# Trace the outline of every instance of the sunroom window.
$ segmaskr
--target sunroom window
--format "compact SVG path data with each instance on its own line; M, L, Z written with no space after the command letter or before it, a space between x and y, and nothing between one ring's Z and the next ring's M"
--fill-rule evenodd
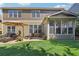
M67 23L68 22L64 21L62 23L62 34L67 34Z
M50 21L50 34L55 34L55 21Z
M56 24L56 34L61 34L61 21L57 21Z
M70 21L68 23L68 34L73 34L73 23L74 22Z

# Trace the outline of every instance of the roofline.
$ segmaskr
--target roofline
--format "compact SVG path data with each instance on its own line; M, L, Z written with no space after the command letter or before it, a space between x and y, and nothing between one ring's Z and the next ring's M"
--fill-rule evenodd
M35 9L40 10L64 10L64 8L40 8L36 7L38 8L30 7L31 8L25 7L1 7L0 9L21 9L30 10L28 9L33 10L37 10Z
M77 16L77 15L71 12L62 10L63 11L60 11L47 16L48 17L50 17L52 15L52 16L63 12L67 12L75 16L76 18Z
M58 12L57 12L47 16L48 17L52 16L50 15L55 15L60 13L64 11L63 10Z

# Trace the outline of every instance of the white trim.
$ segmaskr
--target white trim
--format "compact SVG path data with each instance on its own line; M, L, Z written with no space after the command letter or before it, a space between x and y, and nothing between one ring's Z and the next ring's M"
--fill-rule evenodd
M17 18L19 18L18 13L19 15L18 11L19 12L17 9Z
M62 33L62 19L61 21L61 35Z
M39 26L37 24L37 33L39 33L39 32L38 29L39 31Z
M54 23L55 24L54 26L55 26L55 35L73 35L74 32L71 34L68 33L68 29L69 27L68 26L66 28L67 28L67 33L65 34L62 33L62 28L63 28L62 23L63 21L61 20L61 33L60 34L56 34L56 24L57 22L56 21ZM74 27L72 26L73 29L73 31L75 31ZM50 32L49 33L50 34ZM72 25L73 25L73 24ZM53 33L52 34L53 34Z
M74 28L73 32L74 30L73 34L74 32L74 41L76 38L75 39L75 35L76 23L76 19L75 21Z
M37 17L37 15L36 11L38 11L39 13L40 14L40 11L41 10L32 10L31 14L32 14L32 18L36 19L35 18L40 18L41 16L41 14L40 17ZM34 18L32 12L33 13L34 11L35 16Z
M34 25L32 25L33 27L33 34L34 32Z
M10 27L10 33L15 33L16 33L16 27L17 26L13 26L15 27L14 31L15 29L15 32L14 32L12 27L14 27L12 26L7 26L7 33L9 33L8 31L8 27Z
M67 27L67 36L68 34L68 25Z
M31 25L33 26L32 32L34 33L35 29L34 26L36 25L37 26L36 31L37 29L37 33L39 33L38 29L39 31L39 27L40 25L35 24ZM30 25L28 25L29 27L29 34L30 32Z
M47 25L47 40L49 40L49 29L50 31L49 26L49 22Z
M51 14L46 17L48 17L59 14L60 13L65 12L70 14L75 15L73 14L72 13L68 11L62 10L63 11L59 11L55 13ZM56 17L55 16L55 18L56 18Z
M8 19L9 17L10 19L10 15L9 11L12 11L12 17L11 18L20 18L22 18L18 16L19 14L19 10L12 10L8 10ZM15 17L14 16L14 11L16 11L17 16ZM20 10L20 12L21 12L21 11Z
M53 15L59 14L60 13L64 11L59 11L57 12L52 14L47 17L49 17Z
M55 22L55 35L56 33L56 20Z

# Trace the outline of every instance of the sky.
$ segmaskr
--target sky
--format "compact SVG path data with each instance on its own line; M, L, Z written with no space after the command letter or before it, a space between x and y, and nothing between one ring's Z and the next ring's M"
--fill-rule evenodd
M61 8L59 7L66 9L67 10L74 4L72 3L0 3L0 7L33 7L46 8ZM0 13L1 15L1 11L0 9Z

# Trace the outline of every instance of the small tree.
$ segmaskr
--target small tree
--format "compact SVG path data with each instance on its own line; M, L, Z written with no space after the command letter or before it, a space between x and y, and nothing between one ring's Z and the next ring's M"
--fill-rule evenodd
M76 23L76 27L75 32L76 36L79 35L79 18L77 18Z

